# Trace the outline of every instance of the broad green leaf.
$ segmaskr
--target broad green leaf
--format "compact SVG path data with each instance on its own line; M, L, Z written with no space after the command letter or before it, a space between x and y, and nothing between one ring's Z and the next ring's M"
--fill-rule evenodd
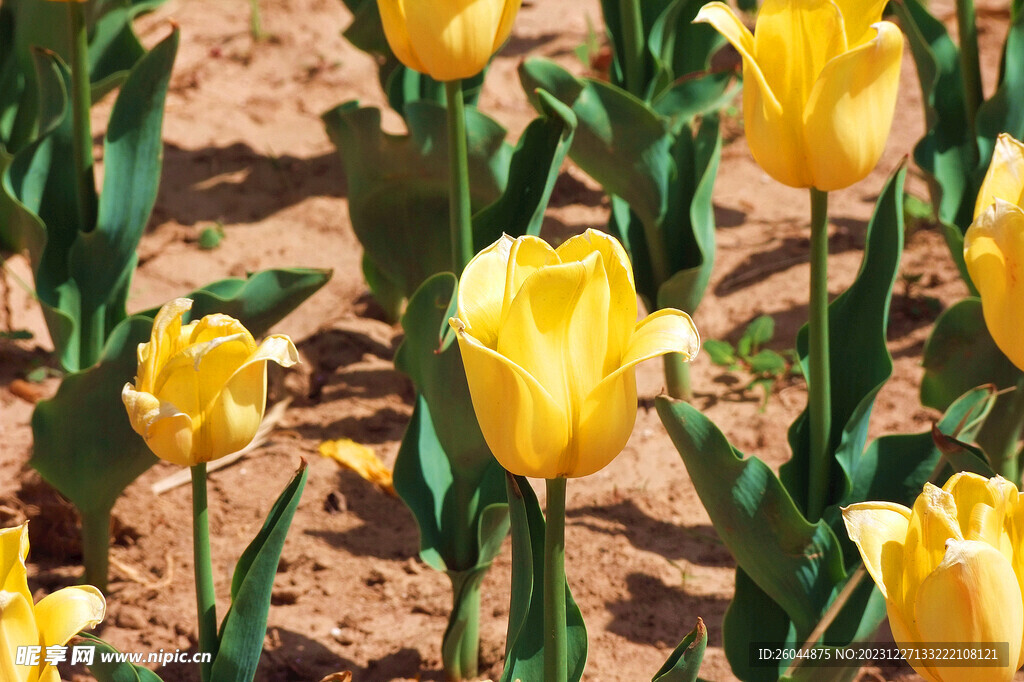
M236 566L231 585L231 605L221 625L218 650L215 655L210 678L221 682L250 682L253 678L262 653L272 589L285 540L307 478L306 464L304 460L298 471L271 508L262 528L240 557Z
M866 443L868 423L875 396L891 375L892 363L886 336L892 290L897 277L904 238L902 202L905 167L901 165L892 175L881 192L867 227L865 250L860 269L853 284L829 305L830 362L832 411L830 443L837 465L831 467L833 474L826 506L834 504L846 495L859 458ZM789 429L789 440L793 454L792 459L780 468L780 477L801 509L806 507L808 461L809 457L809 423L806 409ZM798 334L797 349L807 374L807 325Z
M322 115L329 134L341 154L348 182L349 210L353 228L364 250L364 257L373 262L373 271L390 284L385 299L393 298L396 289L407 299L430 275L451 270L450 228L448 218L448 166L446 109L426 101L407 103L406 113L409 135L389 135L380 129L381 114L377 108L363 108L352 102L341 105ZM467 124L471 201L474 212L494 202L507 184L510 150L504 142L505 129L472 107L467 107Z
M527 478L509 474L505 477L512 528L512 563L511 596L504 669L499 682L513 682L517 680L544 680L543 574L545 522L539 503ZM587 636L584 621L567 582L566 587L566 601L568 682L578 682L582 677L587 655Z
M729 548L737 563L770 598L781 606L803 637L809 635L830 600L835 586L846 578L839 541L826 522L808 523L785 488L768 466L755 457L745 458L732 447L712 422L686 403L659 397L656 402L658 413L685 464L692 482L720 537Z
M707 352L714 364L719 366L730 367L736 363L736 358L735 351L731 344L725 341L713 339L708 339L703 342L702 349Z
M132 381L137 371L137 345L149 340L152 324L149 318L135 316L125 320L111 333L98 363L90 368L66 375L54 397L38 403L32 415L33 455L30 463L44 479L62 493L84 514L107 513L124 488L156 461L140 436L133 431L121 399L121 391L125 384Z
M922 364L925 370L920 389L921 401L924 405L942 410L967 391L983 384L993 384L1000 388L1015 386L1021 378L1021 373L996 346L989 333L983 317L981 299L974 297L968 297L951 306L940 315L924 347Z
M651 682L696 682L707 644L707 629L699 616L696 625L675 648L665 663L653 677Z
M216 281L186 295L194 303L188 314L188 320L198 319L211 313L223 313L240 320L255 337L263 336L270 328L322 287L331 278L332 270L303 268L265 270L250 274L245 278L232 278ZM156 307L138 314L153 318L160 308Z
M980 153L980 169L986 169L990 162L996 139L1001 132L1009 133L1019 140L1024 139L1024 11L1019 0L1015 0L1015 4L1011 15L1011 22L1004 45L1000 69L999 85L994 95L978 108L976 123Z
M82 633L77 636L85 642L85 646L93 646L95 650L93 664L88 666L90 672L97 682L162 682L161 678L154 672L142 666L137 666L126 660L118 662L117 657L126 657L127 655L117 651L112 645L88 633ZM115 662L103 662L101 658L106 655ZM83 644L72 644L72 646L80 646Z

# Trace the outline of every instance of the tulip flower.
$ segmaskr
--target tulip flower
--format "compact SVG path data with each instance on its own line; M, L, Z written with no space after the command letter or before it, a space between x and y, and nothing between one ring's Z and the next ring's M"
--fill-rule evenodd
M105 616L105 601L102 593L94 587L88 585L64 588L45 597L35 604L28 587L25 562L29 547L27 523L14 528L0 529L0 680L7 682L60 682L60 676L55 666L46 662L46 647L63 646L82 629L95 627ZM28 658L18 662L17 648L26 646L38 647L36 662L27 664Z
M637 323L637 299L632 272L626 253L617 240L603 233L589 230L554 249L537 237L527 236L514 239L506 235L469 261L458 287L457 316L449 321L457 333L474 408L486 441L500 464L514 474L552 479L588 475L606 466L625 446L638 410L634 366L644 360L675 351L692 360L699 348L699 336L688 314L663 308Z
M974 221L965 233L964 258L971 278L981 296L984 319L993 339L1002 352L1019 368L1024 369L1024 255L1024 145L1007 134L1001 134L997 141L992 159L977 199Z
M1024 661L1024 601L1021 587L1024 576L1024 508L1015 485L1000 477L989 479L970 473L959 473L950 478L942 489L927 483L911 509L889 502L863 502L842 510L848 533L860 551L864 564L886 601L888 617L895 641L905 647L935 643L1009 643L1009 663L1002 667L951 667L930 665L927 660L909 661L930 682L980 680L1009 682Z
M297 362L297 351L288 336L272 335L258 345L240 322L226 315L213 314L183 326L182 319L193 303L187 299L176 299L163 306L155 318L151 340L138 346L138 373L134 384L125 384L122 395L133 429L142 435L150 449L160 458L186 467L211 461L232 453L247 445L256 434L264 413L266 398L266 365L269 360L287 367Z
M711 2L703 6L694 21L709 23L737 49L743 60L745 134L755 160L770 176L788 186L828 191L844 188L864 178L879 160L893 119L903 47L902 34L894 24L880 20L886 0L767 0L760 6L753 36L724 2Z
M424 2L420 0L377 0L386 39L396 57L406 66L440 81L452 81L471 77L482 71L491 57L509 37L514 20L521 4L521 0L448 0L444 2Z

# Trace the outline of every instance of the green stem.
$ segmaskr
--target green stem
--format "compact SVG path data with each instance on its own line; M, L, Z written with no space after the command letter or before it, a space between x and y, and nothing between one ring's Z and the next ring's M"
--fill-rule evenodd
M832 455L830 445L831 419L830 356L829 346L827 269L828 263L828 193L811 188L811 251L810 258L811 272L809 314L808 402L810 417L810 458L809 469L808 520L813 523L820 518L825 507L830 483L830 464Z
M259 0L250 0L250 30L251 36L254 41L259 41L263 39L264 35L262 30L261 13L259 2Z
M546 479L547 500L546 507L544 569L544 682L567 682L567 653L565 574L564 560L565 548L564 534L565 518L566 478Z
M88 38L84 11L87 3L71 1L67 2L70 28L70 53L72 88L73 134L73 159L76 182L76 201L82 230L89 233L95 225L96 215L96 194L93 162L90 114L91 104L91 90L88 60Z
M622 30L623 51L625 88L628 92L639 98L643 97L644 57L644 52L646 45L641 9L639 0L619 0L620 19Z
M669 353L664 356L664 364L668 394L674 398L689 401L693 396L690 379L689 364L685 360L683 355L679 353Z
M966 97L965 102L969 139L974 140L976 132L975 125L976 113L983 99L983 93L979 58L978 37L975 8L973 0L956 0L956 6L960 47L959 53Z
M191 467L191 474L193 498L193 548L199 633L199 652L215 654L217 649L217 622L209 534L206 471L206 463L200 463ZM212 663L201 663L201 678L203 682L210 682Z
M449 202L451 237L452 261L454 271L458 276L472 257L474 253L471 213L465 109L461 81L445 81L445 88L447 101L448 143L450 175L450 185Z
M109 508L82 514L83 563L85 570L83 580L85 584L92 585L104 593L107 589L110 536L111 511Z

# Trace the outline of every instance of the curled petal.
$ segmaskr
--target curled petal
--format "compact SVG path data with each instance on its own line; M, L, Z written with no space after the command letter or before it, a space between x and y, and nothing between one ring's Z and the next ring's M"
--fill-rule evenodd
M1013 679L1021 647L1021 634L1024 629L1024 601L1011 565L996 549L983 542L950 540L943 560L921 585L915 601L915 612L917 627L922 642L1009 642L1009 665L1002 668L984 667L955 668L947 667L938 668L939 676L944 682L1008 682Z
M818 190L827 191L844 188L864 178L878 162L889 133L895 107L903 48L903 39L900 30L891 22L879 22L873 26L879 33L874 39L837 57L825 65L808 98L804 117L807 146L807 159L814 185Z
M843 509L842 514L850 538L858 548L867 570L885 598L890 601L890 594L895 597L901 596L903 545L906 539L911 516L911 510L899 504L884 502L865 502L855 504Z
M35 607L35 617L44 646L62 646L80 631L93 628L101 622L105 615L106 604L102 592L90 585L83 585L64 588L46 596Z
M133 429L143 437L149 447L158 458L183 466L190 466L196 463L193 458L193 437L194 427L192 418L179 410L173 405L159 400L151 394L135 390L131 384L126 384L122 391L122 397Z
M1024 144L1006 133L1001 133L998 137L990 164L978 195L974 215L976 219L986 209L992 206L997 198L1024 209Z
M1024 226L1024 210L997 197L992 206L982 212L965 234L964 256L968 271L981 296L984 318L990 334L1002 352L1019 368L1024 369L1024 335L1020 331L1024 326Z
M700 339L696 328L690 316L683 312L669 308L656 311L638 323L622 361L622 368L630 367L644 360L673 352L682 354L688 362L693 360L699 351Z
M569 443L570 422L568 416L545 389L521 367L481 344L461 328L458 320L452 319L452 325L456 330L474 408L486 442L500 464L513 474L554 479L560 475L559 462Z

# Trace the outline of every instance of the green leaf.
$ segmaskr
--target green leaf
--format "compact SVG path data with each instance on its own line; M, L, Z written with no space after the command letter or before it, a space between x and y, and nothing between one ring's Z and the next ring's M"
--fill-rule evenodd
M517 680L544 680L543 574L545 522L539 503L527 478L507 474L506 484L512 527L512 561L511 596L506 645L505 667L499 682L513 682ZM587 636L584 621L567 583L566 588L566 605L568 682L578 682L582 677L587 655Z
M1004 45L1000 68L999 84L996 91L991 98L981 104L977 112L976 125L981 158L979 168L986 169L990 162L997 136L1004 131L1019 140L1024 139L1024 11L1020 7L1020 1L1016 0L1016 4L1011 15L1011 22Z
M236 566L231 585L231 605L221 625L219 647L214 659L211 677L219 682L250 682L253 678L262 653L273 583L288 530L301 496L307 477L307 468L304 460L298 471L271 508L262 528L240 557Z
M787 365L786 360L778 353L769 349L762 349L755 355L747 358L750 372L754 374L767 374L773 377L784 375Z
M925 370L920 391L922 404L941 410L945 409L962 394L978 386L991 383L1000 388L1015 386L1021 378L1021 371L1014 366L998 348L992 338L985 323L980 298L968 297L954 304L940 315L924 347L922 364Z
M188 320L198 319L211 313L223 313L238 319L256 337L262 336L273 326L324 285L331 277L333 271L308 268L267 269L250 274L245 278L228 278L211 283L184 296L193 300L193 305L188 314ZM160 307L155 307L138 314L154 318Z
M722 340L708 339L702 343L703 350L708 353L712 362L716 365L726 367L732 367L736 362L736 357L735 352L731 344Z
M892 175L882 190L867 228L864 257L854 283L829 305L830 360L832 409L830 445L839 468L833 466L832 484L827 504L834 504L846 495L859 458L866 443L868 423L875 396L891 375L892 363L886 336L892 290L897 278L904 238L902 202L905 167L901 165ZM801 509L806 508L807 476L809 465L809 424L806 409L789 429L789 440L793 453L792 459L780 468L780 477ZM805 366L807 356L807 325L798 334L797 349ZM825 515L838 522L837 511Z
M93 664L88 666L89 670L97 682L162 682L161 678L154 672L141 666L137 666L129 661L116 662L116 658L129 656L119 652L110 644L92 635L82 632L77 637L88 643L84 646L93 646L95 650ZM114 660L114 662L102 662L104 655Z
M692 482L720 537L729 548L737 563L768 596L782 607L802 638L808 636L829 602L836 585L845 579L841 546L830 527L823 520L811 525L806 521L787 490L767 465L755 457L745 458L732 447L713 423L688 404L660 397L655 401L658 412L685 464Z
M123 489L157 460L131 426L121 398L121 389L135 376L137 369L137 345L149 340L153 321L143 316L132 316L113 329L97 365L66 375L54 398L38 402L32 416L33 454L30 464L44 479L62 493L84 514L104 513L110 510Z
M354 102L343 104L322 115L329 135L341 154L348 182L349 210L353 228L364 250L364 258L373 263L373 271L389 284L384 298L393 299L396 290L408 299L422 282L434 274L451 270L450 228L448 218L448 166L446 109L424 100L405 105L409 135L386 135L380 128L381 113L377 108L361 108ZM471 203L475 212L499 199L508 179L510 148L504 143L505 129L470 106L467 110L467 126Z
M701 618L698 617L695 627L690 631L673 651L665 663L653 677L651 682L696 682L707 644L707 630Z
M761 315L753 320L748 326L743 335L744 338L749 338L750 347L752 352L757 352L760 347L773 339L775 325L774 320L771 316L765 315Z
M508 183L501 196L496 201L473 216L474 245L476 250L482 250L496 241L504 234L516 237L523 235L539 235L546 208L566 155L570 148L576 124L576 118L571 109L541 90L537 95L541 104L542 116L532 121L523 133L510 160Z

